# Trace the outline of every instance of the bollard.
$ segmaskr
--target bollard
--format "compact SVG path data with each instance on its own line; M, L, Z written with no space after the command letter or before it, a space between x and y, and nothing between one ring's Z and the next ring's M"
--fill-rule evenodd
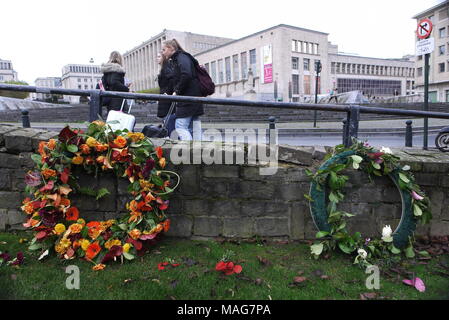
M345 119L342 120L343 125L343 129L342 142L343 145L347 145L346 140L347 142L347 120Z
M407 122L406 120L406 125L405 142L405 147L412 147L413 145L413 137L412 126L412 122L413 121L409 120Z
M275 133L276 127L276 122L275 124L276 119L274 116L270 116L268 120L269 120L269 126L268 137L268 141L270 145L273 144L277 144ZM273 138L272 136L273 133Z
M32 127L30 125L29 115L29 111L25 109L25 110L22 111L22 124L23 128L28 128Z

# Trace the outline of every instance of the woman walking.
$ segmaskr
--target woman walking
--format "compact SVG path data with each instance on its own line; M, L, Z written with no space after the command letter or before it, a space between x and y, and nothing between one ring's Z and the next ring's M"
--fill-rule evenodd
M125 71L123 68L123 59L121 54L117 51L113 51L110 55L109 62L101 65L101 71L103 74L101 81L105 90L110 91L129 92L129 86L132 84L125 85ZM102 106L106 106L108 112L111 110L120 110L122 104L123 98L115 98L105 97L102 102ZM124 111L128 111L126 107L124 107Z
M164 41L162 49L162 54L173 66L174 74L173 91L172 95L191 96L201 96L200 86L197 77L193 61L193 57L182 49L176 39ZM201 140L201 123L198 117L204 114L203 105L200 103L183 102L176 105L176 114L175 127L181 141L182 140Z
M175 73L173 63L169 62L162 53L158 53L157 57L157 61L160 67L160 72L157 78L158 83L160 90L160 94L172 95L174 91L174 87ZM157 117L161 118L165 118L168 114L170 108L171 102L167 101L158 101ZM171 134L175 129L175 120L176 118L175 113L175 109L172 113L168 119L167 126L168 136L171 136Z

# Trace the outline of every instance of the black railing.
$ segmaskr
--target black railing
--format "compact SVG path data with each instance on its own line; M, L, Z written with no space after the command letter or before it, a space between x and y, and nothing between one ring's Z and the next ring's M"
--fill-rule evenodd
M90 103L89 122L98 119L101 108L101 98L106 97L142 100L150 100L176 102L186 102L241 106L259 108L274 108L329 111L344 112L347 114L346 121L343 131L344 138L343 139L345 145L350 145L353 138L357 138L358 134L359 122L361 113L407 116L423 118L432 118L449 119L449 113L397 109L389 108L369 107L356 105L318 104L305 104L289 102L249 101L248 100L212 98L201 97L181 96L119 92L95 90L61 89L63 88L48 88L29 86L2 84L0 82L0 90L54 94L65 95L86 96L90 97Z

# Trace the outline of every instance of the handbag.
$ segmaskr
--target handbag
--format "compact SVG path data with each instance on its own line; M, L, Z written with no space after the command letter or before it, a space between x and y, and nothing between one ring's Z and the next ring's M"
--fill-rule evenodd
M147 125L142 129L142 133L147 137L160 138L164 138L168 136L167 124L176 104L174 101L170 106L169 110L164 120L162 125L154 126L156 125Z
M120 111L117 111L113 110L109 111L107 118L106 123L111 127L112 131L121 130L127 129L129 132L133 131L135 124L135 117L131 114L130 113L134 100L131 100L131 103L129 108L128 113L124 113L123 110L126 99L123 99Z

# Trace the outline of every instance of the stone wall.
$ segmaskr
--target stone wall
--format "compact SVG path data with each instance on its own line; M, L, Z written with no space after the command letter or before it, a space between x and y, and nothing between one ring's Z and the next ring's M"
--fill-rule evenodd
M260 175L260 169L264 167L263 163L234 165L216 164L174 164L169 161L168 167L181 175L182 181L179 188L171 198L168 213L173 223L168 235L195 239L221 236L226 237L251 237L255 236L296 239L312 239L317 232L310 215L308 202L303 195L309 192L310 182L304 170L315 168L321 163L326 151L324 147L299 147L279 146L279 166L275 175ZM55 133L2 125L0 129L0 230L20 229L25 217L19 208L24 197L24 173L32 167L31 152L37 148L39 141L48 139ZM346 200L338 207L357 215L349 221L349 229L361 231L365 236L378 236L386 223L395 228L399 222L401 214L400 193L388 178L376 178L371 183L366 175L350 169L347 173L350 177L346 190ZM442 153L408 148L392 150L403 159L403 163L411 166L418 182L430 197L434 219L430 225L418 228L418 235L449 235L449 155ZM96 179L81 173L80 185L107 188L112 193L98 202L88 197L74 195L70 197L86 219L107 219L116 217L125 212L124 205L128 199L127 190L127 181L109 174ZM154 139L155 144L163 145L164 153L169 160L171 151L190 143L158 140ZM239 145L237 149L248 153L255 145ZM229 152L231 145L225 143L224 148ZM208 148L203 145L199 150L203 152Z

